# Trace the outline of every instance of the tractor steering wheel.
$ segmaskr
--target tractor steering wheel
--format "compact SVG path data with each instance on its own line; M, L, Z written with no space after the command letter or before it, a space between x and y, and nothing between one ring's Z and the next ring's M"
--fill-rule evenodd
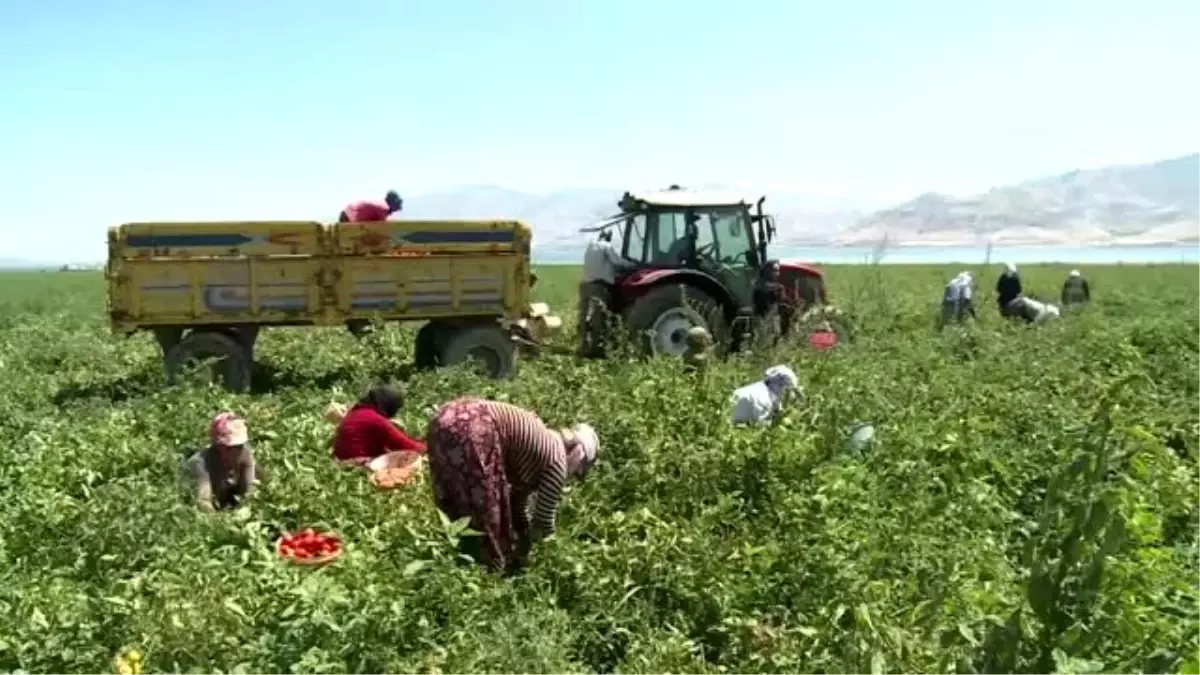
M742 251L726 258L722 262L725 264L732 266L741 262L748 266L750 262L750 251Z

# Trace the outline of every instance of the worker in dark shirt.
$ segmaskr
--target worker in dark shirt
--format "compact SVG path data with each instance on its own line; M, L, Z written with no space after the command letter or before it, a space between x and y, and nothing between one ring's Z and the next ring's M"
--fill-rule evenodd
M1061 293L1061 304L1064 309L1069 309L1074 307L1083 306L1090 302L1090 288L1088 283L1081 275L1080 271L1076 269L1071 271L1068 276L1063 285Z
M1009 307L1010 303L1022 294L1023 290L1020 278L1014 263L1006 263L1004 272L999 278L996 286L997 302L1000 315L1006 317L1010 316Z
M779 321L779 335L784 338L789 334L794 312L793 304L780 280L780 271L778 261L773 260L766 263L753 289L752 298L754 315L760 322L766 319L773 309L777 310Z

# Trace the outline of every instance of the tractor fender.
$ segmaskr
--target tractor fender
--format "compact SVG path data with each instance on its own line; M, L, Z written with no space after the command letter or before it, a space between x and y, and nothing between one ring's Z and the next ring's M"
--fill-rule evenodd
M779 279L790 299L795 303L799 298L795 297L795 290L800 284L800 280L807 277L814 277L820 280L820 295L819 300L821 304L828 304L824 273L821 269L808 264L793 262L779 262Z
M621 305L628 306L651 289L665 285L680 284L693 286L707 294L715 300L731 315L737 312L738 303L730 291L715 277L702 271L693 269L647 269L634 272L620 281L618 286Z

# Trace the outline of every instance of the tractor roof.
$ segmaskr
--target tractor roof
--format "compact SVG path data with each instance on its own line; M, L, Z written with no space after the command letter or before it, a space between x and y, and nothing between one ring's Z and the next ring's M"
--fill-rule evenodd
M715 207L720 206L749 205L754 204L757 200L733 192L704 191L681 189L670 189L666 190L642 191L629 191L629 196L635 200L654 206L676 207L705 206Z

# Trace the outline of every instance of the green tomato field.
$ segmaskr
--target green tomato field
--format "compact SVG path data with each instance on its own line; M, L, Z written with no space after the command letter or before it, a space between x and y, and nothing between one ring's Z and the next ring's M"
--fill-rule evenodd
M999 319L991 291L999 266L977 266L979 322L936 331L942 288L957 266L828 266L830 298L853 319L855 341L826 353L791 344L716 364L699 384L675 361L617 358L602 363L549 355L523 361L517 379L493 383L465 368L410 374L413 329L394 325L359 342L343 329L274 329L260 337L254 392L243 396L193 384L167 389L152 337L116 338L108 329L102 276L93 272L25 272L0 274L0 616L0 672L113 672L115 654L136 648L143 672L824 672L829 673L1198 672L1198 574L1200 283L1196 265L1084 267L1095 297L1091 308L1034 329ZM599 462L584 482L568 487L556 536L536 546L528 569L513 579L496 578L456 557L456 528L435 511L427 476L390 493L330 461L328 403L350 402L380 379L400 383L409 400L400 421L423 437L430 407L468 393L530 407L552 426L590 421L603 439ZM208 515L193 508L179 478L180 459L207 443L207 421L223 408L244 415L265 481L242 509ZM776 363L789 363L807 395L773 428L733 429L728 422L728 394ZM271 549L279 533L307 527L335 530L345 542L345 556L319 570L287 565ZM565 319L561 344L573 344L577 269L545 266L534 292ZM1020 269L1027 292L1055 301L1068 267L1027 265ZM859 420L875 425L873 444L858 452L846 449L848 430Z

